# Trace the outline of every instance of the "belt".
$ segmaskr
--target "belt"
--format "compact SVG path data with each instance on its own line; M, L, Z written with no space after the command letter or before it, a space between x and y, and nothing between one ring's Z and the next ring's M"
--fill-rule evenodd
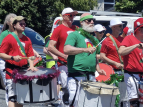
M115 73L117 71L121 71L121 69L114 69Z
M143 74L143 72L133 72L126 70L124 70L124 73L133 74Z
M93 75L94 76L95 75L94 72L84 71L77 71L74 73L68 73L68 77L74 77L87 76L88 81L89 79L89 75Z

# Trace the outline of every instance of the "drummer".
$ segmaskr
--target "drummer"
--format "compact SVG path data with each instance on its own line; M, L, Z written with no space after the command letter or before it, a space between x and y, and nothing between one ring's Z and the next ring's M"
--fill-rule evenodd
M16 69L20 69L21 67L28 68L28 70L36 71L37 70L33 65L33 61L29 59L28 58L28 62L26 59L21 59L21 57L25 57L25 56L29 57L34 56L33 47L32 49L32 44L29 38L23 35L22 33L25 29L26 23L26 18L25 18L22 16L16 16L13 21L13 25L12 23L14 29L14 33L10 34L8 34L3 40L0 49L0 58L1 58L6 61L5 69L6 71L6 86L8 97L9 102L8 103L8 107L22 107L22 105L17 103L16 101L15 86L13 85L12 74L13 70ZM19 46L22 44L23 47ZM29 65L28 67L28 63L29 61Z
M98 42L102 41L103 36L106 30L106 28L100 24L96 24L94 27L94 29L95 37L100 41ZM97 55L98 56L96 56L100 63L101 60L99 59L101 59L100 54L99 52Z
M105 71L100 69L100 68L97 61L96 63L96 53L101 50L100 49L99 47L95 48L95 46L100 42L95 37L90 34L90 33L94 31L94 22L95 20L92 15L88 13L83 13L80 18L81 28L80 28L76 31L69 34L65 43L64 49L64 53L68 55L69 55L67 60L68 62L68 82L69 100L69 105L72 106L77 107L77 103L79 90L80 86L79 82L80 80L84 80L87 78L88 80L95 81L95 75L94 77L95 69L97 70L99 74L104 75L106 75ZM90 52L90 56L89 54Z
M119 54L123 56L124 66L124 70L125 74L124 75L124 79L127 85L128 98L130 99L130 107L141 107L139 106L138 95L138 82L140 79L140 78L139 74L143 74L143 42L142 44L143 38L143 18L138 18L134 23L134 35L130 35L126 36L121 44L121 45L118 52L119 52Z
M105 62L112 66L115 72L115 73L119 74L123 74L122 73L121 69L123 68L122 59L120 59L120 57L117 52L118 49L115 48L119 48L120 44L120 42L124 39L118 35L122 32L124 22L123 24L120 19L112 19L110 22L110 28L112 29L112 32L111 36L113 39L113 40L109 37L106 38L102 43L102 45L100 53L101 59ZM116 44L117 46L117 47L115 46ZM114 43L113 41L114 39Z

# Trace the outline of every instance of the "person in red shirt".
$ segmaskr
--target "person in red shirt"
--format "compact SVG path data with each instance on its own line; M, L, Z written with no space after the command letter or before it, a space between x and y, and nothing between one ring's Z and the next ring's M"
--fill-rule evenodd
M139 107L139 103L138 98L139 100L138 93L138 82L140 79L140 75L138 74L143 74L143 42L142 44L143 38L143 18L138 18L134 23L134 35L130 35L126 36L122 42L118 52L119 52L120 55L123 56L124 68L124 73L125 71L124 78L124 79L127 85L128 99L129 97L131 107Z
M127 27L126 26L123 30L123 32L121 36L121 37L125 38L126 36L131 35L133 34L133 30L131 28Z
M57 58L59 59L55 59L55 60L59 60L65 63L64 64L64 65L58 62L58 68L60 71L61 72L58 78L58 84L61 84L62 88L65 88L67 85L67 68L66 63L67 65L67 59L68 55L64 54L64 50L63 52L65 42L67 37L69 33L73 32L76 28L76 26L72 25L74 16L79 12L73 10L73 9L69 7L64 9L63 10L61 14L63 19L62 22L63 23L56 28L54 30L50 39L50 40L47 50L53 54L54 54L59 57Z
M103 41L100 53L101 59L105 62L112 66L116 74L117 73L121 73L121 69L123 68L123 64L121 64L116 48L114 44L111 39L111 38L108 37ZM121 43L122 39L119 35L122 31L123 27L124 22L123 24L120 19L112 19L110 22L110 26L112 30L112 34L111 35L115 42L116 42L118 48L120 45L120 41Z
M36 71L37 70L33 65L33 61L29 59L23 59L20 57L25 57L25 56L29 57L34 56L33 47L32 49L32 44L29 38L23 35L22 33L25 29L26 24L25 22L26 20L27 19L22 16L16 16L13 21L13 25L14 31L15 36L17 36L21 43L24 48L25 52L25 55L24 52L19 45L18 42L12 34L9 34L4 38L0 47L0 58L2 58L6 62L5 66L6 74L6 91L8 95L8 101L9 99L8 106L9 107L22 107L22 105L17 103L16 102L16 97L15 88L16 88L14 84L13 86L13 80L11 75L14 69L18 69L22 67L27 68L28 68L28 70ZM29 63L29 68L28 65L28 61Z

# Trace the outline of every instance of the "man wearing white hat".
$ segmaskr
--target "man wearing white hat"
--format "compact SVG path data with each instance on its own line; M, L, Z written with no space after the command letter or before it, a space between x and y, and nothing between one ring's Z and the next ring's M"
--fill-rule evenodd
M49 51L57 56L58 56L58 60L63 61L64 65L60 63L58 61L58 68L60 71L61 72L59 77L58 80L59 80L58 83L61 84L62 88L65 88L67 84L67 66L65 64L68 64L67 63L67 59L68 55L65 55L63 51L64 45L64 44L69 33L73 32L76 28L77 27L72 25L74 16L79 12L73 10L73 9L69 7L64 9L63 10L61 14L63 19L61 26L60 24L57 28L55 28L50 39L49 45L48 48L45 48Z
M103 41L100 53L100 56L103 61L104 62L105 62L112 66L116 74L123 74L122 69L123 71L123 64L122 57L118 55L118 52L117 52L120 45L120 42L124 39L118 35L122 32L124 22L123 24L120 19L116 18L114 20L113 18L110 22L110 25L109 26L112 30L112 34ZM121 102L123 100L121 99L125 99L124 98L120 98ZM127 104L126 102L125 105ZM129 106L124 106L127 107ZM124 95L122 96L124 97Z
M120 72L123 67L123 64L121 64L120 59L119 57L114 43L110 37L108 37L103 41L100 53L102 60L110 65L114 68L115 73L119 71ZM112 19L110 22L110 26L112 30L112 34L111 35L115 42L117 46L117 49L120 45L120 40L122 39L119 35L122 31L124 22L123 24L120 20L121 19Z

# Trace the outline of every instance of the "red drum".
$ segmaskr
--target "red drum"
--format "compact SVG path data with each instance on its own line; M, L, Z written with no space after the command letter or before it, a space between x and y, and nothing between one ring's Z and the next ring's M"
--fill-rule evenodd
M34 66L41 61L42 61L42 58L40 57L36 57L34 61L32 62L34 62Z
M111 66L104 63L99 63L100 69L102 69L106 72L106 76L104 75L100 75L96 76L96 80L100 82L102 81L106 81L110 79L110 75L115 73L114 72L114 71L112 67ZM96 74L97 74L97 73L96 72Z

